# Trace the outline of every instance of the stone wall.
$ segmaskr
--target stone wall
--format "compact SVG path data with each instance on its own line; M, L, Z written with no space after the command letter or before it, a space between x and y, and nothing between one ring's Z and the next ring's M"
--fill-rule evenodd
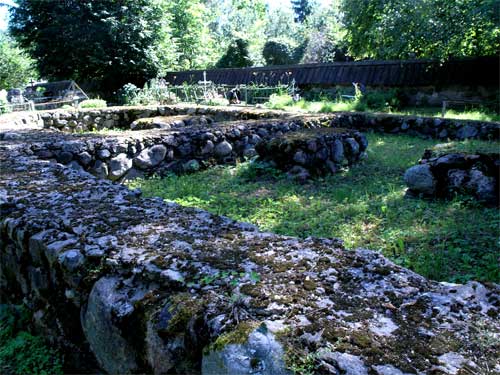
M309 119L291 118L278 120L272 119L260 121L230 122L221 125L215 124L208 126L203 122L196 126L182 127L175 129L160 129L141 132L119 132L111 136L100 135L65 138L61 136L50 136L46 142L39 142L31 146L31 150L40 159L50 159L77 169L82 168L96 176L114 181L142 177L153 174L164 174L168 172L192 172L216 164L234 163L238 159L250 158L256 155L255 145L261 142L267 142L277 136L305 128L319 128L327 124L327 120L318 116Z
M271 162L280 169L288 172L289 176L302 182L313 176L318 176L335 173L345 166L351 165L367 157L366 149L368 145L368 139L360 132L339 128L324 128L320 129L307 129L294 132L289 132L265 142L260 142L255 146L260 159Z
M130 129L132 123L138 119L152 118L160 116L173 116L182 115L199 116L203 115L211 118L214 122L269 118L281 118L290 116L290 113L258 109L243 109L235 107L173 106L163 106L161 107L120 107L97 110L67 111L48 111L41 114L45 128L54 128L68 132L76 132L116 128L123 129ZM500 123L437 118L365 113L340 112L329 114L332 127L353 128L364 131L373 131L397 134L408 134L427 138L446 139L475 139L496 140L500 139Z
M452 198L457 194L464 194L471 195L479 201L488 204L498 204L500 161L500 154L476 154L452 153L437 155L430 152L426 152L419 164L408 169L403 177L409 189L408 194L412 196L421 195L427 197Z
M123 107L113 107L101 109L88 109L73 111L64 111L62 110L41 112L40 115L43 120L45 128L52 128L67 132L79 132L109 129L123 129L127 130L137 128L131 124L139 120L157 117L185 115L194 117L203 115L211 118L216 122L236 120L244 120L268 118L285 117L285 113L276 111L270 111L256 110L251 108L245 109L230 107L190 106L179 106Z
M339 239L301 239L260 232L253 226L157 199L143 199L138 192L57 163L41 160L32 152L49 137L58 138L61 143L74 142L77 137L60 133L26 131L18 133L19 138L0 141L2 176L0 183L0 297L3 302L26 302L34 314L34 324L51 340L61 346L70 362L93 366L88 356L94 357L96 366L109 373L264 374L290 374L307 359L317 373L358 375L487 373L500 371L497 343L487 339L500 334L499 311L500 289L498 285L473 282L463 285L432 282L368 250L346 251ZM91 142L90 136L80 141ZM86 368L75 366L82 373Z
M340 113L333 115L332 126L348 128L352 128L364 131L371 131L394 134L405 134L427 138L459 140L468 139L500 140L500 123L496 122L486 122L414 116L408 116L381 114L359 113Z

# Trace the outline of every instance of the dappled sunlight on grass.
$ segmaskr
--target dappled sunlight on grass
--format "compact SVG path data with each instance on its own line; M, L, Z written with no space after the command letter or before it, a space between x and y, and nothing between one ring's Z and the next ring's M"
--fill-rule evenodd
M405 170L416 163L425 149L434 147L438 142L402 136L370 134L369 138L368 159L344 172L317 179L305 185L293 184L280 172L261 164L246 162L233 167L218 167L191 175L167 177L163 179L139 180L131 183L131 187L140 187L147 196L160 196L180 204L198 207L239 220L254 223L264 230L286 235L301 236L338 237L343 239L349 248L363 247L381 251L395 261L433 279L452 281L464 281L471 279L500 281L500 272L498 268L498 228L500 223L497 209L483 207L458 199L447 202L404 198L405 187L402 177ZM487 151L498 149L498 143L475 141L467 141L445 146L458 150L480 149Z

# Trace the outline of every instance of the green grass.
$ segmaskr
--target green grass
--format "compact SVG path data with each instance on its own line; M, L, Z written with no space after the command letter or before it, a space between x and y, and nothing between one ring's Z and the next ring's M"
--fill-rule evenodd
M380 112L404 115L411 115L435 117L442 117L441 108L431 107L415 107L399 109L394 109L389 105L383 105L376 108L372 108L362 101L352 100L343 100L333 101L329 100L315 101L300 100L295 103L289 95L273 95L265 105L269 109L280 109L295 112L326 113L337 112L351 112L355 111L372 112ZM486 121L500 121L500 114L480 109L466 109L459 111L450 109L445 112L444 118L467 120Z
M34 336L25 330L30 321L30 317L26 310L12 306L6 305L0 305L0 373L5 374L9 374L22 375L26 374L57 375L63 373L60 356L55 350L48 347L41 336Z
M368 160L342 173L313 181L306 185L293 184L281 173L257 163L246 162L233 167L219 167L189 175L132 181L130 188L141 188L146 196L159 196L182 205L202 208L214 213L228 216L237 220L254 223L264 230L282 234L302 237L313 236L342 238L349 248L363 247L381 251L394 261L432 279L443 281L462 282L472 279L484 281L500 281L499 258L499 216L497 208L484 208L465 198L458 197L448 202L404 198L405 187L402 177L405 170L416 163L425 149L433 147L438 142L402 136L369 134ZM479 141L450 142L441 148L466 151L498 151L500 144Z

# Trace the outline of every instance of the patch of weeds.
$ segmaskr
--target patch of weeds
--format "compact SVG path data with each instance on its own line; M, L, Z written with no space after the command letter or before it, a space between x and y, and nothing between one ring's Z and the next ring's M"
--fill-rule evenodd
M212 274L199 275L199 274L195 276L195 281L192 281L187 284L188 287L192 287L198 282L201 286L214 285L212 284L222 283L230 286L235 287L241 283L244 279L249 280L254 284L259 282L261 279L261 275L254 271L248 273L244 272L239 272L232 270L234 271L225 271L219 272Z
M162 179L139 180L129 184L133 188L140 188L146 196L159 196L186 206L197 207L241 221L253 223L263 230L297 237L335 237L343 239L348 248L362 247L380 251L396 262L434 280L456 282L471 280L500 282L498 256L500 248L498 233L500 219L497 208L486 208L460 196L451 201L404 198L406 187L402 177L406 169L416 164L426 149L473 152L498 152L499 143L482 141L457 141L441 144L436 140L427 140L399 135L366 134L369 140L367 160L335 175L327 176L302 185L290 181L280 172L254 162L248 162L235 166L224 166L182 176L172 176Z
M318 356L319 356L317 352L309 353L298 353L288 350L285 355L285 362L287 369L291 371L295 374L302 375L315 375L318 368Z
M6 305L0 305L0 373L5 374L39 374L43 375L54 374L63 374L62 361L58 352L53 349L49 348L41 337L34 336L23 329L29 324L30 317L26 310L22 308Z

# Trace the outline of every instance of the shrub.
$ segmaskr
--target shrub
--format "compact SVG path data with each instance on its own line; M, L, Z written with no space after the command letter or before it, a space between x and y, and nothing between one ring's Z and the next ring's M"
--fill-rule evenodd
M244 67L251 66L252 62L249 56L249 42L243 39L235 39L229 46L225 54L219 60L216 65L217 68L227 68Z
M175 94L171 92L164 81L159 79L152 79L140 89L132 83L128 83L121 88L117 93L118 98L122 104L129 105L153 105L157 104L161 105L168 104L173 104L177 102L177 98Z
M288 41L284 39L271 39L265 43L262 53L267 65L282 65L293 64L297 62L295 58L295 51L293 45Z
M0 305L0 372L7 374L63 374L60 356L55 350L46 346L42 338L34 336L23 330L29 322L30 318L25 309L5 305Z
M90 99L82 101L79 105L79 108L103 108L107 107L107 104L105 100L99 99Z
M283 109L288 106L290 106L294 104L293 98L289 95L285 94L278 95L280 94L273 94L269 97L269 101L264 105L268 108L273 109Z

